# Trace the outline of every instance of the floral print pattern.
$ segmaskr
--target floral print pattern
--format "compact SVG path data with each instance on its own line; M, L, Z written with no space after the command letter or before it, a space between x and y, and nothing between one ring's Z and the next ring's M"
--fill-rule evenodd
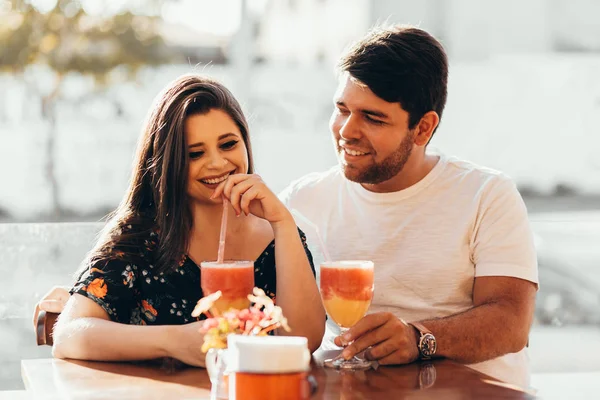
M153 231L140 247L144 262L131 263L124 260L122 252L113 250L114 258L97 262L80 277L70 292L85 296L100 305L114 322L138 325L171 325L188 323L196 320L191 314L193 307L203 295L200 282L201 278L200 268L189 257L184 256L178 265L172 269L163 273L155 273L152 261L152 251L156 248L158 237ZM275 300L276 289L275 242L272 241L254 263L255 286L263 289L268 296ZM314 275L315 273L312 256L307 246L305 234L299 230L300 235Z

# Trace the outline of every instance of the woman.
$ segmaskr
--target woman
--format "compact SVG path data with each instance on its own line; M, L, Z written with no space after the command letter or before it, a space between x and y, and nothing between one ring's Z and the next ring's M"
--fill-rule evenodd
M291 334L307 337L311 352L318 347L323 336L325 316L315 279L311 255L288 210L254 172L246 120L237 101L224 86L208 78L190 75L175 80L158 97L150 113L138 145L132 178L124 199L111 218L94 249L90 253L55 328L53 353L54 357L109 361L138 360L171 357L192 365L203 365L201 323L191 317L192 308L201 297L199 262L206 260L216 260L224 195L230 202L225 252L225 259L255 260L255 285L262 288L277 301L292 328Z

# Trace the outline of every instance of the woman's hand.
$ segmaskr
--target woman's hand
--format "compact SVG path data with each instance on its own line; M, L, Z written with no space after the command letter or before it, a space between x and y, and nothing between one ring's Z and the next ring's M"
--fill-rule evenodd
M204 334L200 332L204 321L198 321L182 325L172 326L173 331L173 335L169 335L168 339L169 341L166 347L169 356L189 365L199 367L205 367L205 354L201 350L204 340Z
M33 317L33 321L34 329L37 325L38 314L42 310L48 312L57 313L61 313L70 297L69 288L60 286L54 286L49 292L44 295L36 305L34 311Z
M280 222L289 220L293 221L291 214L285 206L272 191L268 188L259 175L253 174L235 174L230 176L216 188L211 198L215 199L219 196L223 195L229 200L237 215L239 215L243 212L247 215L251 214L269 221L272 225Z

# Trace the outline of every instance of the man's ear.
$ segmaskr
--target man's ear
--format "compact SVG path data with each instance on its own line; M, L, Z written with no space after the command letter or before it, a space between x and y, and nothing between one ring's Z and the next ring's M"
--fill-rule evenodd
M414 143L419 146L426 146L430 140L436 127L438 126L439 122L439 118L438 114L434 111L430 111L423 115L423 116L415 128Z

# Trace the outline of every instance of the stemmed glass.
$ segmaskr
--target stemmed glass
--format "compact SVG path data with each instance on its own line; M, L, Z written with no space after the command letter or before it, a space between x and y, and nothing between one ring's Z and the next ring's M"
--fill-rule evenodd
M350 261L332 261L320 263L320 290L325 309L328 315L340 328L342 334L357 323L366 313L371 303L374 289L374 265L372 261L358 260ZM359 370L371 368L371 362L354 356L351 360L346 360L339 356L333 359L325 360L324 366L332 368L348 370Z

